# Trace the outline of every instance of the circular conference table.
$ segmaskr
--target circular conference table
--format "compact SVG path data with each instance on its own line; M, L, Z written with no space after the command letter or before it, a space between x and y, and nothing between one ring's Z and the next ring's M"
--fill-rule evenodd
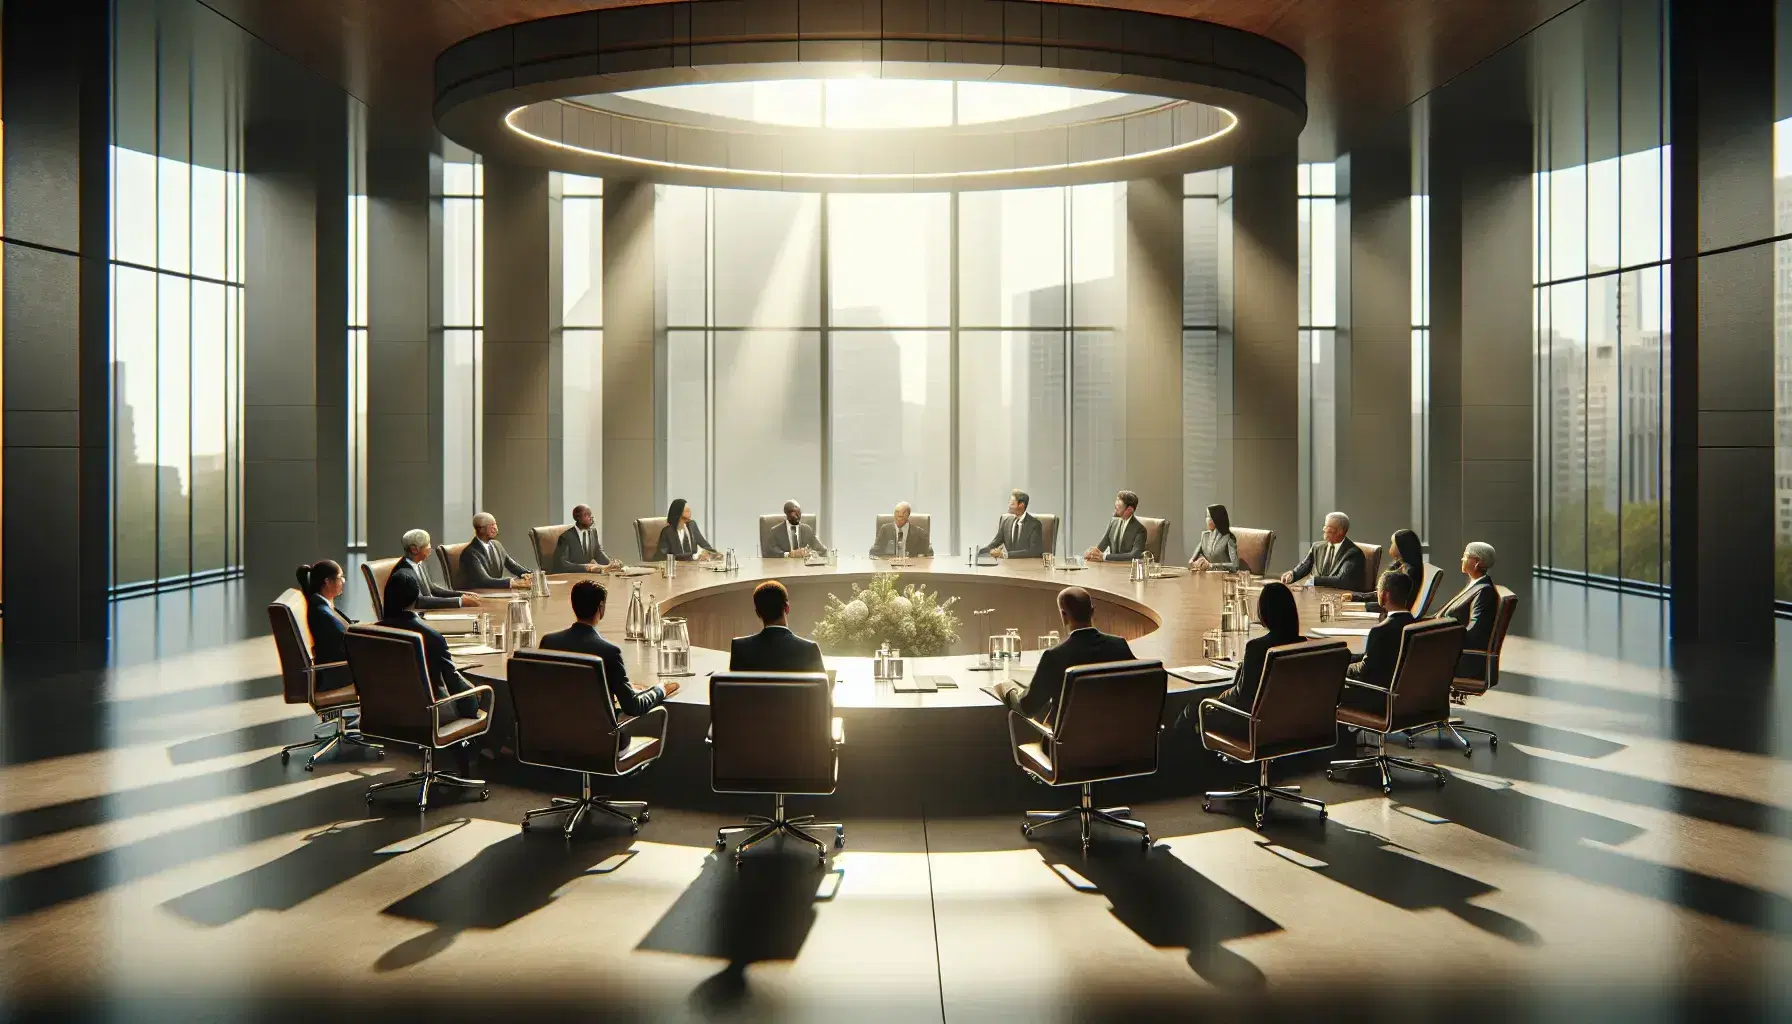
M609 590L601 632L621 647L631 682L638 687L660 680L656 647L624 639L624 621L633 584L668 617L685 617L690 635L690 675L677 678L681 689L666 702L670 718L666 752L652 769L607 788L672 806L752 808L709 792L707 745L709 673L727 670L729 639L759 630L751 602L752 588L766 579L780 579L790 591L792 629L807 636L826 609L829 594L850 600L852 587L889 571L955 602L960 639L946 654L930 657L905 656L905 677L940 676L957 685L923 693L897 692L893 681L873 679L872 658L825 656L835 675L834 707L846 726L838 791L829 810L847 813L983 812L1022 808L1041 799L1012 761L1003 706L983 688L1003 679L1028 677L1038 662L1037 637L1061 627L1055 596L1063 586L1084 586L1094 599L1096 627L1127 639L1137 658L1159 660L1168 668L1203 665L1203 634L1220 626L1223 573L1194 573L1132 583L1129 563L1088 563L1082 569L1045 569L1039 559L1013 559L971 568L962 557L912 558L900 569L885 559L841 555L837 565L810 565L799 559L742 558L738 570L723 572L697 562L679 562L671 581L658 566L645 576L575 575L553 576L550 596L530 599L537 636L571 625L570 583L595 578ZM1201 756L1199 738L1187 724L1165 732L1158 777L1111 784L1118 796L1137 799L1193 793L1220 781L1213 758ZM1023 658L995 671L977 671L985 641L971 610L993 608L988 627L995 633L1017 627L1022 638ZM500 696L494 739L503 747L506 735L505 655L457 656L475 682L491 684ZM1223 690L1230 680L1198 685L1170 676L1164 724L1175 726L1184 709ZM1296 586L1294 590L1308 636L1317 625L1320 595L1340 593ZM481 592L495 621L503 621L504 592ZM519 771L545 787L556 782L500 759L497 772ZM1372 625L1369 618L1349 618L1327 625L1348 629ZM1360 648L1360 636L1342 638Z

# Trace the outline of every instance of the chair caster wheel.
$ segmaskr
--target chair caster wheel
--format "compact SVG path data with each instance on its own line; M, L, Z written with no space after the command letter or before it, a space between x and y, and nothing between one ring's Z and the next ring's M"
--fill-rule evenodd
M376 760L386 760L386 753L384 749L376 750Z
M734 865L736 869L740 868L743 861L741 856L736 855L733 860Z
M1148 852L1154 844L1153 838L1146 834L1141 840L1141 846L1143 850Z
M638 817L638 822L645 823L650 821L650 810L644 809Z
M280 759L282 763L288 763L290 760L290 752L283 750L280 754Z
M366 794L365 800L368 805L372 805L374 801L372 794Z
M1327 769L1324 773L1326 778L1330 780L1336 779L1332 769Z
M1383 786L1382 789L1384 795L1391 795L1391 786Z
M1202 806L1204 812L1211 812L1211 806L1209 801L1204 799Z
M489 799L490 793L490 789L481 789L479 798L481 801L485 801Z
M637 834L640 832L640 828L639 824L631 825L630 832L632 834Z
M1020 827L1021 834L1026 837L1031 838L1032 834L1032 829L1030 825L1026 824L1022 824Z
M726 846L726 840L723 838L718 838L715 842L715 847L718 849L724 849Z
M1254 817L1254 828L1260 831L1263 827L1264 819L1260 816Z
M837 835L834 841L835 849L843 848L846 842L846 839L844 835Z
M1416 739L1410 736L1406 738L1406 744L1409 749L1414 749L1416 745Z
M1322 820L1326 820L1328 817L1328 811L1322 807L1318 812L1318 817Z
M313 772L315 768L314 762L308 761L304 767L304 770L308 772Z
M1490 750L1497 749L1497 738L1490 737L1489 742Z
M520 823L520 832L526 833L530 831L531 827L529 822L526 820Z
M1446 779L1441 776L1436 778L1435 786L1441 789L1445 785Z

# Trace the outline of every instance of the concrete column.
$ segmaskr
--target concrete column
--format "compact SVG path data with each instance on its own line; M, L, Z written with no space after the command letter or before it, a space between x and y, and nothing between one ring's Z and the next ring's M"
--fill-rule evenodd
M1275 530L1278 538L1271 569L1286 569L1298 561L1299 522L1297 329L1298 220L1295 153L1289 152L1233 167L1229 223L1232 245L1222 249L1222 303L1230 296L1232 402L1230 417L1232 483L1229 510L1233 526Z
M1128 181L1126 196L1127 230L1127 302L1125 338L1126 378L1126 423L1125 446L1128 487L1142 495L1142 514L1171 520L1165 548L1165 560L1187 560L1189 532L1183 505L1182 468L1182 185L1180 177Z
M561 380L557 372L561 329L560 248L556 220L558 205L551 201L549 171L498 163L485 164L485 275L483 494L485 510L495 515L513 540L507 547L514 553L528 550L524 532L528 526L564 522L568 510L561 508ZM445 525L453 538L460 539L463 523Z
M1405 131L1384 143L1360 148L1337 161L1338 201L1337 457L1337 505L1352 517L1352 533L1360 541L1383 545L1395 530L1412 527L1411 504L1411 158Z
M9 651L26 644L83 643L103 652L107 635L111 529L110 293L107 263L111 230L109 183L111 96L110 4L103 0L70 0L55 5L13 4L4 8L4 91L6 120L4 286L4 399L3 532L3 593L15 596L6 608L5 634Z
M1775 29L1772 5L1672 5L1670 14L1672 179L1671 446L1671 627L1677 655L1692 645L1770 652L1774 639L1774 243L1760 243L1774 225L1773 133L1775 81Z
M655 269L654 190L650 182L607 180L603 210L605 327L603 361L603 507L599 512L602 537L612 557L637 559L633 520L665 509L665 448L659 400L663 371L663 303L658 300Z
M388 557L400 553L400 538L407 529L422 528L443 537L443 345L441 323L442 241L441 158L427 149L379 146L382 131L377 123L370 127L371 144L367 156L368 198L368 558Z

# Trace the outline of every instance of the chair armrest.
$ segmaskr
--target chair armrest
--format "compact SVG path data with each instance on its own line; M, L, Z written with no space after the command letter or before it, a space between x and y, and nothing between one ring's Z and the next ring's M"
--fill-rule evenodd
M1254 721L1250 713L1241 710L1223 701L1213 698L1204 698L1199 704L1197 710L1197 728L1203 738L1202 745L1206 747L1204 736L1207 731L1206 724L1206 715L1210 709L1221 709L1239 717L1243 719L1247 730L1254 729Z
M834 717L831 721L831 739L835 747L844 746L846 742L843 719L839 717Z
M318 664L314 663L307 669L308 679L308 702L315 704L317 689L317 681L320 675L329 670L342 669L346 670L348 663L343 661Z
M1252 717L1250 713L1237 708L1230 704L1215 698L1210 697L1202 699L1198 710L1203 713L1210 707L1221 709L1248 720Z
M471 697L478 698L482 695L487 699L480 701L490 715L490 703L495 700L495 692L490 685L478 685L456 694L432 702L429 706L432 718L432 726L437 733L441 730L440 711L443 706Z
M1374 691L1385 695L1391 692L1388 688L1358 680L1346 678L1346 685Z
M1055 740L1057 736L1049 725L1040 722L1011 709L1010 716L1011 723L1017 721L1031 728L1047 740Z

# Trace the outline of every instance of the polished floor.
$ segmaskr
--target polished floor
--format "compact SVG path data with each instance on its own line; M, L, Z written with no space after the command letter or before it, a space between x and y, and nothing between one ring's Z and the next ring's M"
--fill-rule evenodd
M1203 813L1198 796L1134 807L1158 840L1148 853L1118 835L1082 855L1071 832L1029 843L1014 816L848 820L849 844L822 868L797 847L762 849L739 871L710 845L723 814L660 808L638 836L600 823L572 842L515 827L545 793L497 785L489 802L445 803L421 814L400 799L368 808L364 787L413 763L404 753L376 762L349 755L309 773L276 753L311 730L307 712L281 702L271 641L244 637L258 618L230 585L121 603L108 664L86 667L7 651L0 711L0 1015L75 1009L113 1016L311 1017L379 1008L438 1017L577 1013L667 1019L1035 1020L1190 1015L1273 1017L1624 1020L1784 1017L1792 956L1792 701L1779 699L1790 668L1727 660L1668 667L1660 602L1541 582L1537 634L1509 644L1506 681L1465 716L1500 733L1498 750L1419 747L1452 775L1444 789L1413 776L1386 797L1372 785L1325 781L1317 758L1283 772L1332 804L1330 820L1282 808L1260 833L1239 816ZM1069 800L1041 789L1039 807Z

